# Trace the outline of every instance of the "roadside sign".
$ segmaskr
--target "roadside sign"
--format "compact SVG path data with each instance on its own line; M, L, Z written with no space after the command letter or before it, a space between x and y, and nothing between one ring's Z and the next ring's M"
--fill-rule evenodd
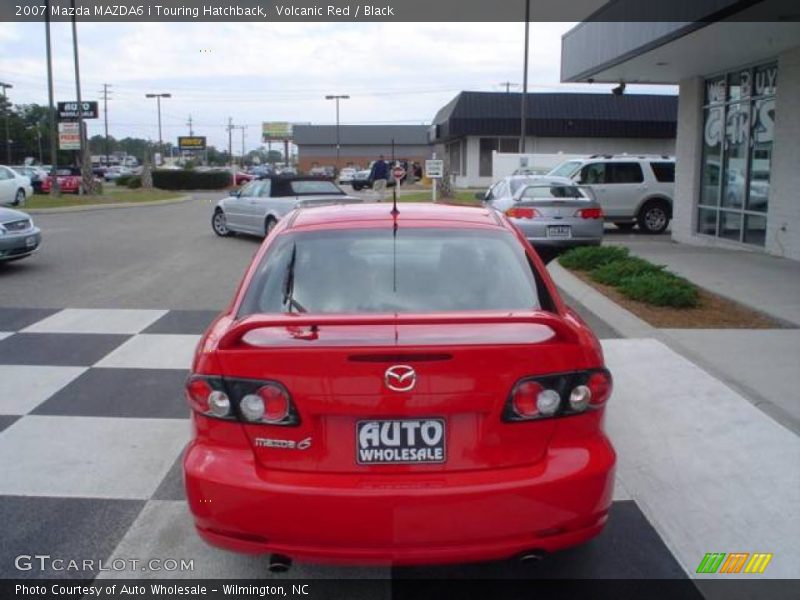
M189 150L205 150L207 138L204 136L178 136L178 147L180 151Z
M59 148L62 150L80 150L81 146L81 139L79 125L77 122L58 122L59 142Z
M406 175L406 171L402 166L398 165L392 169L392 172L394 179L398 180L402 180L405 175Z
M291 123L285 122L262 122L262 138L264 142L291 140L293 137L293 127Z
M61 120L75 120L79 118L79 106L77 102L58 102L57 105L58 118ZM98 118L98 101L85 101L80 103L80 116L84 119L94 119Z
M435 159L431 160L425 160L425 172L427 177L432 179L443 178L443 160L438 160Z

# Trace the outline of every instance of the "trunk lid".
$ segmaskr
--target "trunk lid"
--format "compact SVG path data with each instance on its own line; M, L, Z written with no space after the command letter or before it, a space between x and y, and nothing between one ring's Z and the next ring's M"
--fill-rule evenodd
M280 325L259 326L256 318L249 330L220 341L218 353L224 377L276 381L287 387L302 422L295 427L243 423L258 463L270 469L327 472L383 472L416 471L443 472L507 467L535 463L543 457L556 424L554 418L524 423L505 423L499 416L515 383L522 377L571 370L582 361L582 350L567 325L554 316L501 321L509 315L497 315L492 322L418 322L376 318L357 323L331 317L317 325L311 317L279 318ZM414 369L415 384L405 392L390 388L406 388L409 380L388 376L388 368ZM286 442L294 442L295 448L286 448Z

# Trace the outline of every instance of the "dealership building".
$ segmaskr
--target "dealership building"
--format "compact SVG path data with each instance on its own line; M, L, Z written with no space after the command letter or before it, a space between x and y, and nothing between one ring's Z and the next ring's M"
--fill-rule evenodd
M393 157L399 160L417 161L421 164L430 157L431 150L427 137L428 127L424 125L340 125L339 130L339 161L342 168L352 166L365 168L382 154L387 160ZM298 158L298 168L305 173L315 167L335 166L337 153L337 127L333 125L293 125L293 143L297 146Z
M554 166L565 159L578 155L610 154L651 155L674 155L678 99L673 95L614 95L610 93L527 93L526 143L525 150L533 162L531 166ZM456 187L487 187L499 176L493 169L495 153L511 154L519 152L522 94L515 93L463 91L437 112L430 129L429 138L440 158L446 158Z
M709 5L718 11L724 7L725 20L715 19L713 14L694 14L692 22L614 22L609 16L604 22L604 11L619 10L620 1L607 3L591 16L593 20L581 23L562 37L562 81L583 82L677 84L679 89L676 147L677 166L672 237L679 242L749 249L800 260L800 27L796 15L782 15L769 9L786 4L767 1L752 3L721 0L697 3L696 10Z

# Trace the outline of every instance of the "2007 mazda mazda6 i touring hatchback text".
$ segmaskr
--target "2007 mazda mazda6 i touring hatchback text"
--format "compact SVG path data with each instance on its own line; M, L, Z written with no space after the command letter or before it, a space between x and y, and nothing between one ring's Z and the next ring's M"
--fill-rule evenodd
M603 530L612 499L615 453L603 430L604 410L613 386L597 339L577 314L564 305L536 252L504 216L483 208L403 203L398 212L389 205L379 203L299 209L280 221L256 255L231 305L217 318L200 341L185 392L192 409L194 436L184 458L186 491L198 532L209 543L234 550L316 562L416 564L479 561L554 551L585 542Z

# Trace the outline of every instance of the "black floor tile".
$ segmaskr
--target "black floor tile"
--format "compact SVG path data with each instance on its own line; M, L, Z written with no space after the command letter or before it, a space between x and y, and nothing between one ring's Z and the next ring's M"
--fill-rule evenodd
M220 311L188 310L171 310L143 331L143 333L154 334L202 334Z
M0 307L0 331L19 331L59 311L59 309L23 308L4 308Z
M186 499L183 478L183 463L184 451L182 451L160 484L152 499L156 500L175 501L182 501Z
M131 337L127 335L95 334L37 333L20 333L0 341L0 364L15 365L90 366L96 363Z
M187 373L179 370L125 369L97 368L88 370L37 407L32 413L44 415L155 418L187 418L190 412L182 393Z
M21 555L48 555L52 558L75 559L80 565L82 560L107 560L144 505L144 501L70 498L0 496L0 521L3 530L0 546L0 579L30 579L53 578L90 579L99 574L91 571L40 569L38 561L31 560L31 570L18 570L15 565L15 558ZM23 558L22 567L29 563Z
M0 415L0 432L7 428L17 420L20 418L18 415Z

